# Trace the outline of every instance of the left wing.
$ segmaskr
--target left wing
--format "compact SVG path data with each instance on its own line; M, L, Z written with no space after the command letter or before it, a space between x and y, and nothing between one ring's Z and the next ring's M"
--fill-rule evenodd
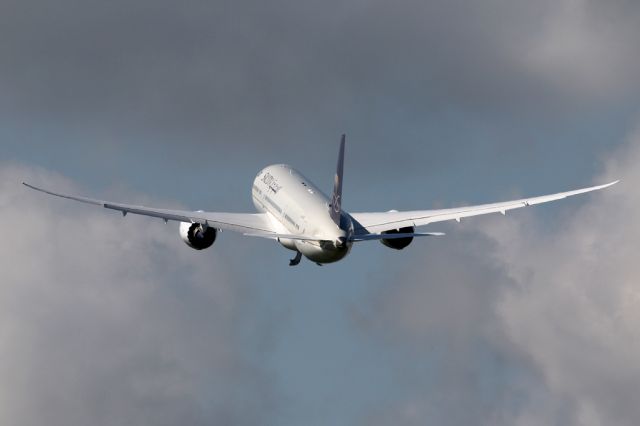
M268 237L274 233L272 222L267 213L226 213L195 211L189 211L162 209L118 203L76 196L62 194L39 188L23 182L26 187L55 196L85 203L100 206L109 209L120 211L124 216L128 213L160 218L166 221L170 220L182 222L201 223L219 229L235 231L254 236Z
M536 197L504 202L436 210L425 210L398 212L351 213L354 220L355 234L360 235L375 234L385 231L399 229L405 227L414 227L423 226L431 223L452 220L460 221L461 218L499 212L505 214L507 210L515 209L548 202L563 199L567 197L606 188L620 182L617 180L607 184L570 191Z

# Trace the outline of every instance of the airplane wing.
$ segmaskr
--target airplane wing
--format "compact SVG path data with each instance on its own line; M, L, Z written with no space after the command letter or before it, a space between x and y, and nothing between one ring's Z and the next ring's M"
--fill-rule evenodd
M617 180L610 183L581 189L536 197L496 203L436 210L422 210L398 212L399 211L363 213L350 213L354 221L355 235L376 234L385 231L399 229L405 227L414 227L423 226L431 223L452 220L460 221L461 218L499 212L504 214L509 210L530 206L562 199L571 196L605 188L620 182Z
M218 229L229 230L244 233L248 235L265 236L275 233L270 219L266 213L225 213L160 209L112 202L88 198L57 193L40 188L34 186L23 182L24 185L32 189L55 196L119 211L125 216L129 213L134 214L160 218L166 221L170 220L182 222L201 223Z

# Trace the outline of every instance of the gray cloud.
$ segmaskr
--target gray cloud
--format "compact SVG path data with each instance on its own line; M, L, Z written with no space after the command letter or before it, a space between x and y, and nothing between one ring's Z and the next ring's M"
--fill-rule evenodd
M251 185L249 175L270 162L285 161L304 167L319 184L330 182L338 134L349 133L349 207L355 209L423 208L435 200L487 201L504 188L518 192L578 183L595 169L594 158L610 149L638 97L640 11L636 1L464 1L266 2L7 0L0 7L0 145L13 147L19 159L61 171L90 187L87 191L40 170L2 165L0 193L2 293L0 297L1 351L0 424L16 424L159 423L263 423L283 405L268 373L255 358L279 335L265 307L250 300L265 283L236 260L251 256L244 242L206 253L206 262L155 221L111 215L23 193L14 177L46 180L53 187L98 195L105 185L140 188L200 208L245 210L238 197ZM287 412L304 420L315 409L341 422L350 410L330 412L319 401L352 401L357 408L377 397L358 392L374 385L378 371L392 370L394 381L374 409L362 415L367 424L424 424L425 417L436 423L530 424L623 422L637 414L626 396L613 397L637 385L634 373L624 377L617 367L635 355L633 313L621 302L635 299L633 287L619 284L634 273L628 256L619 257L612 239L634 254L632 215L612 209L625 182L612 193L593 195L576 219L574 205L568 203L562 220L540 225L545 210L465 223L422 250L379 254L370 246L334 269L285 271L275 268L286 254L270 248L251 259L277 281L265 304L298 305L299 335L337 313L345 300L361 300L358 288L377 288L358 319L383 355L377 359L339 319L313 341L302 360L294 331L276 361L290 399ZM610 173L631 183L636 155L632 147L609 165ZM326 304L293 294L288 279L320 286ZM325 380L318 389L296 387L292 376ZM162 205L174 204L123 196L121 189L108 198ZM314 377L309 368L314 356L330 358ZM619 201L635 212L628 187ZM332 382L331 373L358 370ZM350 349L367 361L345 359ZM608 209L606 218L585 214ZM354 377L369 378L343 388ZM616 345L630 348L609 356Z
M608 100L625 96L626 92L637 94L637 76L640 69L640 61L634 53L633 46L640 36L636 28L640 17L640 8L636 2L622 1L609 3L567 0L558 2L553 6L553 13L547 13L542 20L540 33L532 39L522 57L525 66L544 80L551 83L553 88L565 94L572 94L579 99L595 99Z
M409 127L430 120L444 120L450 112L462 110L482 115L494 111L501 115L534 110L534 118L566 104L565 114L588 99L634 99L640 65L634 48L640 41L637 29L640 13L633 2L618 1L599 4L585 1L509 2L496 0L479 4L456 1L408 1L391 5L385 2L335 2L321 6L284 0L276 2L150 2L42 1L5 1L0 22L0 51L4 59L0 73L3 113L15 119L29 117L51 123L61 122L114 143L138 133L152 135L156 142L226 144L294 144L300 136L320 132L319 140L351 128L372 141L389 136L385 126L371 126L371 122L398 121Z
M260 366L265 340L273 331L267 311L257 312L240 270L227 275L232 259L208 251L205 258L180 243L175 232L167 232L165 225L140 218L127 218L45 197L19 185L19 177L48 183L64 190L79 192L70 182L42 170L5 164L0 167L0 220L2 224L0 310L0 376L0 424L9 425L151 424L156 425L257 424L277 417L277 392L268 373ZM262 326L244 321L249 309Z
M187 188L200 181L225 178L230 164L245 164L247 176L269 163L286 162L305 168L309 157L332 168L339 133L349 134L348 168L365 172L349 174L346 183L358 188L385 184L381 174L367 171L385 170L384 176L403 186L417 179L463 188L473 181L489 188L520 173L523 162L532 169L559 170L569 158L576 167L576 174L558 177L571 184L593 173L593 151L606 151L611 140L618 140L637 102L638 57L635 53L640 15L634 2L516 1L493 0L480 3L458 1L350 2L235 2L72 1L4 1L0 18L0 140L8 145L9 158L24 159L76 179L111 184L118 178L149 194L162 184L170 197L200 208L203 202ZM447 198L450 188L432 183L419 197ZM366 203L371 197L353 194L353 209L380 208ZM389 200L388 208L399 208L401 200ZM233 189L246 190L249 179ZM319 182L331 176L310 175ZM237 204L230 209L248 208Z
M638 227L635 219L640 213L640 201L632 186L639 180L640 133L636 131L610 160L600 181L622 177L623 183L565 208L560 217L548 218L554 224L534 219L540 217L521 211L510 216L481 219L457 229L454 236L426 254L416 253L405 263L382 273L367 312L360 312L360 322L374 339L395 344L400 362L393 365L398 385L406 394L368 418L366 423L418 425L427 419L446 424L564 424L587 425L610 424L633 425L639 416L635 390L640 386L640 372L637 361L640 356L638 301Z

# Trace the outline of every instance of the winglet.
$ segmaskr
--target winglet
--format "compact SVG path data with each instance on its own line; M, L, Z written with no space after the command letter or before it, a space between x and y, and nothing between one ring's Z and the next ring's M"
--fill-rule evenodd
M341 138L337 167L334 179L334 187L330 207L330 214L332 219L336 225L340 226L341 207L342 195L343 170L344 166L345 135L345 134L343 134Z

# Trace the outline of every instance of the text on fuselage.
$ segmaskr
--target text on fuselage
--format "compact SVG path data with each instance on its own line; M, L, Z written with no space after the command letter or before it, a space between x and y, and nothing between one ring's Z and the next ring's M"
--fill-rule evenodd
M270 174L271 173L266 172L263 177L262 180L274 194L278 192L282 187L283 186L278 184L276 178Z

